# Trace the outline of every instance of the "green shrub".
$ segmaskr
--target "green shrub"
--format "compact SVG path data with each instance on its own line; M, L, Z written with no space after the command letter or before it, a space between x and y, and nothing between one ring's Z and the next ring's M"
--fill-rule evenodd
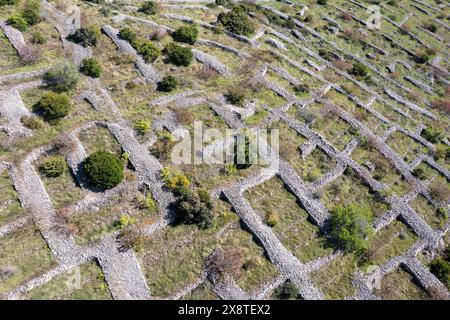
M368 244L367 239L373 234L372 219L372 213L369 207L352 204L345 207L341 205L337 205L335 209L332 212L330 219L330 233L332 238L337 246L347 252L354 252L358 254L363 254L368 248Z
M421 136L427 140L432 143L436 143L440 141L442 137L442 133L432 128L426 128L421 131Z
M44 80L49 87L54 90L59 92L71 90L75 88L80 78L78 71L76 66L70 63L66 62L51 68L44 76Z
M119 35L120 38L131 43L134 43L137 38L137 36L135 32L130 28L128 27L124 27L126 28L121 29L118 35Z
M146 41L140 42L134 42L133 45L137 52L143 57L146 62L152 62L156 60L160 55L162 51L151 42L147 40Z
M70 113L71 106L69 97L65 94L61 94L50 92L42 95L41 99L36 103L33 107L37 112L42 114L45 120L52 122L56 121L68 115L69 111Z
M420 64L424 64L428 62L434 57L435 53L430 49L427 50L422 52L420 52L416 53L416 62Z
M88 181L91 185L95 187L103 190L112 188L119 184L123 180L124 176L124 171L123 164L121 160L118 156L112 154L104 151L99 151L87 157L83 164L83 171Z
M271 211L266 214L265 219L266 224L271 227L275 227L280 221L280 219L278 213L274 211Z
M121 215L119 219L116 223L116 227L119 229L123 229L136 223L136 219L135 218L128 215L129 214L123 214L125 215Z
M141 119L139 120L137 120L134 124L134 128L139 134L143 135L149 132L150 130L150 121Z
M317 4L322 5L327 5L327 0L318 0L317 3Z
M246 98L246 94L245 90L239 87L237 87L229 90L225 95L225 96L229 103L240 106L243 106L243 104Z
M426 174L424 170L422 168L418 167L419 168L415 168L412 172L413 175L418 178L422 180L424 180L426 178Z
M23 32L27 30L28 24L27 22L21 14L15 14L13 15L7 19L6 23L11 26Z
M41 19L40 14L41 8L41 4L40 0L27 0L24 5L22 12L22 14L23 18L27 21L28 25L34 25L38 23Z
M191 190L187 190L180 198L177 204L177 210L179 215L179 219L184 223L189 224L196 224L200 228L205 229L211 226L213 219L212 204L203 202L199 195L195 192Z
M438 258L438 259L433 260L430 265L430 270L443 284L447 286L447 288L450 288L450 265L447 261Z
M96 46L97 42L97 38L99 37L99 32L95 30L88 28L81 27L81 28L76 30L73 34L69 35L68 38L69 40L74 42L83 46L83 47Z
M14 5L18 3L20 1L18 0L0 0L0 6L7 5Z
M275 294L277 298L285 300L297 299L299 295L299 290L294 283L290 281L286 281L286 282L275 290Z
M231 4L231 1L229 0L215 0L215 4L218 5L225 6Z
M360 77L367 77L369 73L369 69L368 67L361 63L357 62L358 63L355 63L350 71L351 74Z
M173 39L176 41L185 43L193 45L197 41L198 35L198 30L196 26L194 25L188 25L186 26L182 26L177 29L172 35Z
M300 84L293 86L293 89L295 93L302 94L307 93L311 90L310 89L309 85L305 83L306 84Z
M156 13L157 11L157 6L155 2L153 1L145 1L141 6L139 11L144 13L148 15L152 15Z
M162 176L164 182L166 187L170 189L176 194L181 194L185 193L188 189L190 185L190 181L189 180L183 173L179 172L172 172L167 168L163 168L161 172Z
M99 78L101 76L102 68L101 64L95 59L93 58L88 58L83 60L82 65L80 68L80 72L87 76L95 78Z
M52 177L52 178L60 176L65 173L66 167L66 162L64 158L60 156L49 156L51 157L47 157L39 167L39 171L43 174L48 177Z
M23 125L29 129L34 130L38 130L43 128L44 127L44 123L43 122L39 117L33 116L22 116L20 120Z
M255 27L254 23L250 20L244 10L239 7L234 7L231 11L227 12L221 12L218 17L218 22L223 25L225 29L231 32L241 35L245 35L247 36L253 34L255 31Z
M31 35L32 36L31 40L33 44L42 44L46 43L46 39L44 35L39 31L33 31Z
M165 47L164 52L165 53L167 54L169 62L170 62L177 66L189 66L192 61L193 57L193 54L190 48L180 46L174 43L171 43Z
M158 91L169 92L170 92L176 89L178 84L178 82L176 78L170 75L169 76L165 76L157 85Z

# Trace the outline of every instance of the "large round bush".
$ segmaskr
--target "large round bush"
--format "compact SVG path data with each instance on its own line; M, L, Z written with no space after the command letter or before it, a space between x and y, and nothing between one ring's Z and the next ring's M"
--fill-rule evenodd
M60 119L66 116L70 111L71 106L69 97L65 94L60 94L52 92L49 92L44 94L34 107L37 112L42 114L45 120L52 122Z
M182 26L177 29L172 35L173 39L176 41L194 45L198 37L198 30L196 26L194 25L188 25L186 26Z
M177 66L189 66L192 61L193 57L193 54L190 48L180 46L174 43L171 43L165 47L164 51L167 55L170 62Z
M123 180L124 176L123 167L123 162L117 156L107 152L99 151L89 156L85 161L83 166L84 174L87 180L91 185L95 187L103 190L112 188L119 184Z
M94 58L87 58L82 61L82 65L80 68L80 72L87 76L95 78L99 78L101 76L102 68L101 64Z
M234 7L231 11L223 12L218 15L218 21L224 28L230 32L236 33L236 34L248 36L254 33L255 29L254 23L249 19L247 14L243 8L239 7Z

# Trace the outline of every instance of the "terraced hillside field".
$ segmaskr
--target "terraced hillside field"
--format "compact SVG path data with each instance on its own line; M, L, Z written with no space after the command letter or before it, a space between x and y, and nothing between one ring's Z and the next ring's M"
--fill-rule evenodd
M183 0L140 1L136 0L0 0L0 299L139 299L224 299L365 299L450 299L450 243L448 214L450 209L450 4L440 0L283 0L279 1ZM258 145L257 163L251 162L251 144L256 139L265 141ZM234 141L244 141L244 162L239 162ZM211 154L224 154L224 149L232 152L231 157L210 163ZM201 148L190 137L198 137L199 124L208 131L200 132ZM190 141L183 157L180 152L181 141ZM232 132L231 147L224 133Z

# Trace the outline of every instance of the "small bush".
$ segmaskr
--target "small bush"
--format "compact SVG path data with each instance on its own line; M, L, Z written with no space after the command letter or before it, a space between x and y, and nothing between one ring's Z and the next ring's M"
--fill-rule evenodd
M133 127L139 134L144 135L150 131L150 121L141 119L135 122Z
M123 214L125 215L121 215L119 219L116 223L117 228L122 229L123 229L132 225L136 223L136 219L127 214Z
M245 90L239 87L237 87L229 90L225 95L226 98L229 103L240 106L243 106L244 102L246 98L246 94Z
M33 116L22 116L20 120L23 125L29 129L34 130L38 130L43 128L44 127L44 123L39 117Z
M430 194L434 199L438 201L445 202L450 201L450 189L443 183L439 182L435 182L429 187Z
M135 32L130 28L128 27L124 27L126 28L121 29L118 34L120 38L131 43L134 43L137 38L137 36Z
M229 0L215 0L215 4L218 5L225 6L231 4L231 1Z
M88 58L83 60L82 65L80 68L80 72L87 76L94 78L98 78L101 76L102 68L101 64L94 58Z
M152 62L156 60L160 55L162 51L151 42L149 41L137 42L135 41L133 45L137 52L143 57L146 62Z
M148 15L154 15L156 12L157 14L157 6L155 2L153 1L145 1L141 6L139 11L144 13Z
M198 194L191 190L187 190L181 197L177 205L177 211L178 211L180 220L184 223L189 224L195 224L202 229L206 229L212 225L213 215L212 210L212 206L211 202L205 202Z
M39 171L46 176L52 178L60 176L65 173L66 167L66 162L64 158L60 156L50 156L52 157L47 157L39 167Z
M0 0L0 6L9 5L14 5L18 3L20 1L18 0Z
M272 212L268 212L265 217L266 224L271 227L273 227L277 225L279 223L280 219L278 213L274 211L270 211Z
M110 153L102 151L99 151L87 157L83 164L83 171L88 181L91 185L95 187L103 190L112 188L119 184L123 180L124 176L124 171L123 164L120 158Z
M351 74L360 77L367 77L369 73L369 69L368 67L361 63L357 62L358 63L355 63L350 71Z
M239 7L234 7L231 11L227 12L221 12L218 17L218 21L224 28L230 32L238 34L247 36L253 34L255 31L255 27L254 23L250 20L244 10Z
M277 298L284 300L288 300L297 299L299 295L299 290L296 286L295 284L290 281L286 281L286 282L275 290L275 294Z
M44 35L40 32L38 31L34 31L31 36L31 40L33 44L44 44L46 43L46 39Z
M317 3L317 4L322 5L327 5L327 0L318 0Z
M27 22L21 14L15 14L13 15L7 19L6 23L11 26L23 32L27 30L28 24Z
M171 172L167 170L169 169L163 169L162 173L164 182L165 182L166 187L170 189L177 194L183 194L189 188L190 184L190 182L188 178L183 173L177 172Z
M97 42L97 39L100 33L90 28L86 28L82 27L82 28L78 29L72 34L68 36L69 40L74 42L83 46L83 47L96 46Z
M420 64L424 64L428 62L434 57L435 53L430 49L416 53L416 62Z
M123 229L118 236L118 242L119 240L121 250L125 250L124 251L132 249L136 252L139 252L144 249L146 237L142 231L141 228L137 228L132 225Z
M447 261L438 258L438 259L433 260L430 265L430 270L443 284L447 286L447 288L450 288L450 265Z
M180 46L174 43L171 43L165 47L164 52L167 54L169 62L170 62L177 66L189 66L192 61L193 57L193 54L190 48Z
M185 43L193 45L197 41L198 35L198 30L196 26L194 25L188 25L186 26L182 26L177 29L172 35L173 39L176 41Z
M75 88L80 78L80 76L76 67L76 66L70 63L64 63L54 67L47 72L44 77L44 80L49 87L54 90L59 92L71 90Z
M178 82L176 78L172 76L168 75L170 76L165 76L157 85L158 91L169 92L170 92L176 89L178 84Z
M437 143L441 140L442 136L442 133L432 128L425 128L425 129L421 131L421 136L431 143Z
M299 84L294 86L293 85L293 89L295 93L301 94L308 93L310 90L310 88L308 84Z
M22 12L22 16L26 21L28 25L34 25L38 23L41 19L40 14L41 8L41 4L40 0L29 0L25 2Z
M65 94L61 94L50 92L44 94L41 98L33 107L38 113L42 113L44 119L51 122L56 121L68 115L69 111L70 113L71 106L69 97Z

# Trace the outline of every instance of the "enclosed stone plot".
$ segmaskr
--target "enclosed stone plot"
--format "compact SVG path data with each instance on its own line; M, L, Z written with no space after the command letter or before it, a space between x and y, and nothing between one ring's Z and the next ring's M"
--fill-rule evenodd
M378 231L369 243L369 248L366 255L364 264L372 265L373 264L381 266L392 258L404 254L418 239L417 235L407 226L399 220L395 220L385 227Z
M237 259L233 277L239 287L249 293L256 292L260 290L263 286L277 275L277 271L267 258L262 247L255 243L253 236L242 228L239 224L231 226L228 230L224 231L218 239L218 243L217 247L229 255L230 259Z
M348 169L345 174L341 176L333 182L323 188L323 189L316 192L318 197L323 204L331 211L334 209L337 204L345 205L356 204L370 208L374 218L379 217L385 212L390 209L389 205L381 200L378 195L371 190L360 181L354 174L351 169Z
M426 291L421 288L415 281L413 277L407 272L401 268L397 268L386 275L382 278L381 283L380 289L375 291L382 299L389 300L426 300L430 298Z
M55 208L59 209L72 205L81 200L85 197L85 193L72 173L70 169L66 163L64 165L64 172L60 176L54 177L49 177L44 174L40 173L41 178L46 190L50 197ZM39 167L40 168L45 160L49 156L43 156L35 162L36 171L40 171ZM62 189L65 192L61 192Z
M0 74L4 74L8 73L10 69L19 67L21 66L21 62L20 58L17 53L17 52L14 48L9 42L8 38L4 35L4 33L0 31L0 51L2 55L2 59L0 63Z
M448 215L445 207L440 207L441 209L437 208L432 204L423 196L419 195L413 200L408 203L415 211L417 213L433 228L438 229L444 228L448 220Z
M279 130L279 135L280 139L279 144L279 152L280 158L288 162L302 179L308 182L313 182L318 180L328 172L335 168L337 164L336 160L330 157L317 146L311 145L306 138L298 134L295 130L291 128L284 122L277 122L272 124L271 128Z
M142 226L154 224L161 218L151 193L146 189L137 190L133 185L126 183L116 192L103 201L94 202L90 207L88 202L85 209L77 213L69 213L62 209L60 214L66 221L69 232L73 234L77 243L82 244L99 242L105 236L119 233L135 226ZM85 200L90 200L88 196Z
M26 299L35 300L108 300L112 299L110 292L104 278L102 271L97 263L93 261L74 267L63 273L58 275L49 281L29 291L26 295Z
M421 154L425 154L429 151L427 148L410 137L399 131L394 131L396 132L391 133L387 139L386 142L397 154L400 157L406 162L408 163L412 162L415 158Z
M22 206L18 197L18 195L8 169L2 168L0 166L0 227L5 225L17 219L25 214L25 210Z
M338 150L342 151L349 142L355 137L358 132L346 122L339 117L336 113L331 110L328 110L327 107L322 104L317 103L313 103L306 108L310 114L318 115L310 125L311 129L312 129L320 134L329 142L335 146Z
M78 135L78 137L84 148L87 154L87 155L92 154L99 151L105 151L113 154L120 155L122 152L122 148L120 144L109 130L109 129L101 125L97 125L93 124L93 125L81 131Z
M311 222L308 212L302 206L295 197L286 188L283 183L277 176L257 186L245 191L244 196L249 202L253 209L257 211L261 218L267 225L271 226L277 237L289 251L291 251L300 261L305 263L317 258L331 254L333 251L327 243L319 228Z
M182 290L198 280L201 276L205 267L204 263L206 259L215 249L219 240L216 234L226 229L229 222L237 222L237 217L230 210L228 206L219 202L215 204L216 206L214 211L217 216L213 226L205 230L200 229L194 225L189 225L177 224L158 231L150 238L145 241L144 246L139 252L136 252L142 270L144 274L152 296L163 298L167 298Z
M371 146L370 147L370 142L365 141L365 145L356 147L352 152L351 157L354 160L360 165L366 168L371 174L373 178L385 184L398 196L402 196L411 190L411 186L405 181L403 177L389 161L378 151Z
M0 247L0 294L4 295L35 277L49 270L55 266L56 262L44 239L33 224L28 224L1 238Z
M354 274L357 270L357 259L352 255L343 255L338 257L315 271L311 273L312 282L316 286L324 293L324 299L342 300L353 295L355 291L355 287L353 285Z

